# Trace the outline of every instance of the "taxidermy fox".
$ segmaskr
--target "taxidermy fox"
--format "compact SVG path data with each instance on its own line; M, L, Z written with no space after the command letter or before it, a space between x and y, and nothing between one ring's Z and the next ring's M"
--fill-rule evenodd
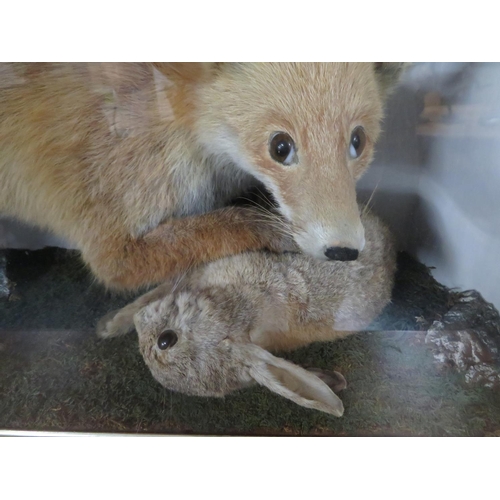
M385 96L403 68L403 63L268 63L48 64L0 64L0 212L50 230L76 246L96 277L110 288L131 289L154 284L192 266L240 252L265 248L278 252L297 248L319 259L354 260L364 246L364 232L356 202L355 183L369 165L379 132ZM235 197L261 183L272 193L280 216L253 207L227 206Z

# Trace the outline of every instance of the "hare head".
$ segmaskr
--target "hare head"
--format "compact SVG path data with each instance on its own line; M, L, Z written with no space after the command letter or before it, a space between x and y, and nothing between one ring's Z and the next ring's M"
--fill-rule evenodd
M138 333L140 350L146 363L155 379L167 389L191 395L221 397L233 391L257 383L302 406L322 411L340 417L344 410L342 402L326 383L314 374L290 362L275 356L250 341L247 328L247 312L241 311L235 314L229 314L219 307L221 297L214 298L214 288L208 290L193 290L170 294L140 310L133 319Z

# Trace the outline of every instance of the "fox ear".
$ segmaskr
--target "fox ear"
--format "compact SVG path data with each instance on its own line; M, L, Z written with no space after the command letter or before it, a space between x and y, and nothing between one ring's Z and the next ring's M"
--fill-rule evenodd
M246 360L250 366L249 372L251 376L257 383L266 387L273 392L293 401L301 406L322 411L338 417L343 416L344 408L341 400L321 379L312 373L290 362L274 356L267 351L251 343L248 347Z
M385 97L390 94L398 82L403 73L412 63L398 62L377 62L372 64L374 64L374 68L380 88L381 94Z

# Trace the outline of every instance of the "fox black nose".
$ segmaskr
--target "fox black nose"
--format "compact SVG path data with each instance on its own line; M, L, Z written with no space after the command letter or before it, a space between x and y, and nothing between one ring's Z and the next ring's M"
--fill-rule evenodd
M358 250L350 248L344 247L330 247L326 249L325 254L326 257L331 260L342 261L352 261L357 259L359 254Z

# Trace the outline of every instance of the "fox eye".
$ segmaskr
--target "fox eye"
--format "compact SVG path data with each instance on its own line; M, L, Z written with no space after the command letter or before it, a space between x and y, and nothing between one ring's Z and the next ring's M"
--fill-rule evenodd
M289 165L295 162L295 144L293 140L290 135L284 132L277 132L271 136L269 147L269 151L271 156L276 162L281 163L285 165Z
M354 159L359 157L362 153L364 149L366 142L366 135L363 127L356 127L353 131L351 135L350 143L349 148L349 153L350 157Z
M157 345L160 350L165 350L171 347L177 343L178 337L176 333L172 330L167 330L162 333L159 336L157 341Z

